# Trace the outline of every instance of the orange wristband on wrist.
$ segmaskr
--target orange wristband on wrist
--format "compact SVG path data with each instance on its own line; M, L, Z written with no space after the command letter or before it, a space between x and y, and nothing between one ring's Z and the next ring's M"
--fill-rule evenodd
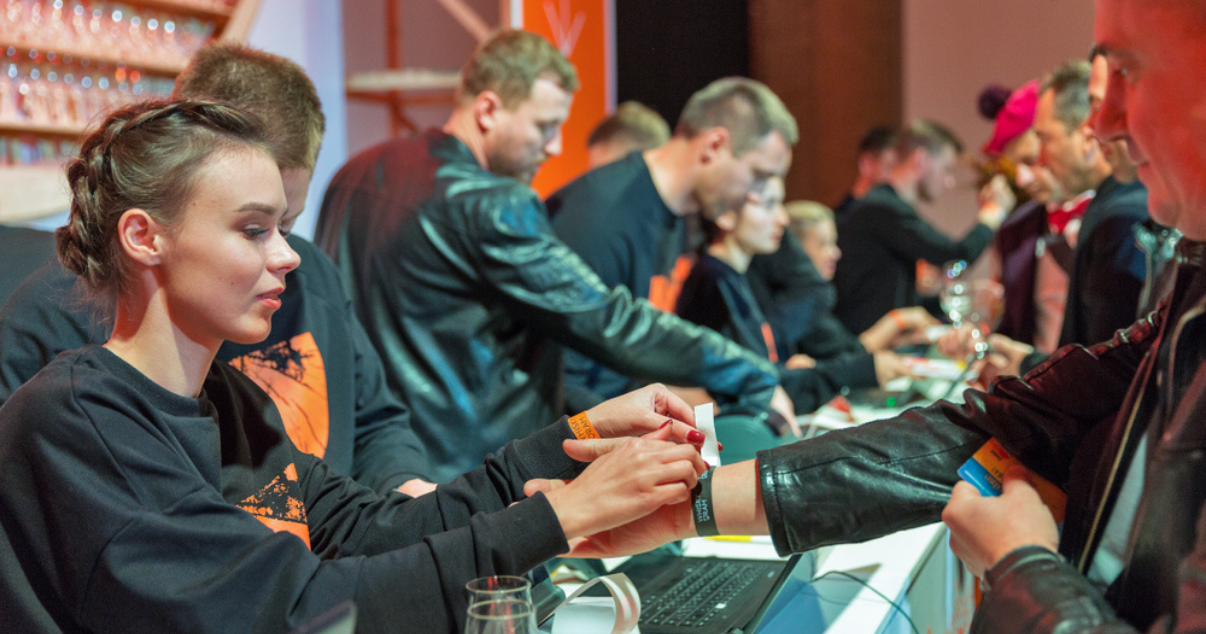
M909 325L907 320L896 310L894 309L889 311L888 315L898 329L902 331L907 330Z
M569 417L568 422L572 431L577 439L599 439L601 437L589 420L585 412Z

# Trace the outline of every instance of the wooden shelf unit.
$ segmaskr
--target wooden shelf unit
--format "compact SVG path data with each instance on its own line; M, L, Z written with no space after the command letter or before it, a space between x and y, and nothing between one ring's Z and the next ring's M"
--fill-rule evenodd
M66 210L69 206L70 197L61 165L40 163L31 165L0 165L0 223L34 219ZM124 4L133 8L160 11L184 18L198 18L214 21L215 29L211 42L241 42L245 40L259 5L259 0L240 0L233 6L201 6L182 0L124 0ZM26 57L31 50L53 51L60 60L64 54L73 56L72 66L81 66L80 60L89 59L89 69L97 69L97 64L104 63L114 69L121 67L159 77L173 79L184 69L184 63L129 62L116 56L81 55L78 51L51 43L14 42L0 39L0 54L11 46ZM60 140L79 138L85 131L85 126L31 123L24 121L0 121L0 135Z

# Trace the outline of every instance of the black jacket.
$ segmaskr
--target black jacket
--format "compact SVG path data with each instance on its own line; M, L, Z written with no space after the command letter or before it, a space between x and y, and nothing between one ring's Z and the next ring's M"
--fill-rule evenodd
M0 254L3 254L0 269L0 306L18 288L25 278L55 256L54 234L50 232L20 227L0 226Z
M1148 218L1146 188L1138 181L1123 185L1110 176L1097 189L1096 194L1083 215L1074 252L1066 304L1059 345L1079 344L1088 345L1110 339L1116 330L1127 327L1142 311L1140 307L1141 297L1147 275L1147 257L1137 241L1134 228ZM1025 357L1021 366L1023 373L1033 369L1048 356L1037 351Z
M1074 343L1090 344L1109 339L1117 329L1125 327L1134 321L1146 273L1146 258L1136 242L1133 227L1148 218L1146 189L1140 181L1122 185L1111 176L1100 185L1082 218L1069 283L1068 296L1059 345Z
M523 483L533 477L575 477L584 466L567 458L560 444L573 434L564 420L511 445L477 469L419 499L392 492L382 497L344 476L336 476L324 462L297 449L286 437L272 399L243 374L215 361L198 399L165 390L103 347L93 346L60 355L0 408L0 606L4 631L37 634L160 632L284 634L346 599L358 606L357 633L462 632L467 604L463 585L474 577L523 573L568 548L558 518L544 496L523 497Z
M1049 233L1046 206L1032 200L1015 210L1003 223L995 237L995 245L1000 261L1000 282L1004 289L1003 314L995 332L1033 346L1037 328L1035 299L1036 269L1036 244Z
M286 276L286 290L280 295L282 306L273 317L271 334L263 342L247 345L224 343L217 358L232 363L273 395L290 436L301 449L322 458L337 473L349 475L378 492L390 491L412 478L432 478L423 445L411 427L409 411L384 388L382 365L355 316L332 263L308 241L291 235L287 242L301 257L301 265ZM76 277L54 260L41 268L25 282L0 310L0 404L61 352L107 341L111 328L75 291Z
M1066 346L1024 378L1003 377L986 393L967 391L962 407L946 403L906 412L903 416L759 454L760 483L774 542L781 552L802 551L826 544L864 540L938 520L957 478L956 469L993 436L1025 464L1069 493L1059 549L1069 564L1050 556L1009 557L988 572L993 587L979 607L972 630L999 633L1048 632L1199 631L1206 611L1206 486L1206 323L1206 275L1201 272L1201 245L1182 246L1198 267L1183 267L1169 303L1108 341L1091 347ZM1138 442L1145 432L1148 440L1144 491L1131 527L1131 545L1122 572L1104 597L1085 579Z
M778 379L773 366L718 335L660 311L621 288L608 289L575 254L552 234L545 208L533 190L523 183L487 172L460 140L436 130L416 137L389 141L353 157L330 182L319 221L319 245L334 257L353 296L356 309L385 364L389 387L414 411L414 423L442 480L460 474L510 439L523 437L562 412L561 346L569 346L629 375L684 385L706 385L716 394L768 404Z
M974 261L990 243L994 231L979 223L960 240L952 240L932 227L888 185L880 185L851 205L849 210L837 218L839 247L844 255L837 265L834 283L838 295L834 313L851 332L862 333L892 309L922 304L916 290L916 261L922 259L939 266L950 260Z

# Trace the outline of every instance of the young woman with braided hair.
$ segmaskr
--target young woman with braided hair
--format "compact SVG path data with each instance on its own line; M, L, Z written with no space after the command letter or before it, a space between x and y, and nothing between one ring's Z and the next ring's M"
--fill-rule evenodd
M130 107L112 114L86 141L67 173L73 196L69 223L56 232L60 258L111 311L115 332L107 343L61 354L0 407L0 612L7 632L286 632L348 598L359 605L359 632L458 632L463 628L466 580L491 574L519 574L568 549L568 541L611 529L686 499L704 465L693 447L665 441L685 436L690 427L676 421L641 439L579 441L565 419L506 447L483 466L423 497L378 496L290 444L271 399L242 373L213 358L222 341L251 342L268 335L286 273L299 263L278 229L287 202L259 120L228 105L188 101ZM647 419L690 418L686 405L653 387L586 412L599 436L622 436L648 428ZM591 546L596 554L614 554L655 545L622 541L622 530ZM524 482L537 478L575 478L564 487L534 483L525 497Z

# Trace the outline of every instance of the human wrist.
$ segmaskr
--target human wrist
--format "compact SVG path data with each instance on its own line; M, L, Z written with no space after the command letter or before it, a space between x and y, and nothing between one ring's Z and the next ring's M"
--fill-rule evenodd
M980 207L978 214L978 221L993 230L997 230L1002 222L1005 214L1004 208L999 204L995 202L988 202Z
M908 330L910 325L906 317L898 309L893 309L888 312L888 316L898 331L902 332Z
M542 493L555 514L565 536L569 540L590 534L595 531L589 530L590 519L581 506L575 503L574 496L570 489L571 483L565 486L546 491Z
M580 440L589 439L598 439L602 437L591 421L587 412L582 412L574 416L568 418L568 423L571 431L575 438Z
M715 468L709 468L698 478L696 487L692 490L690 504L692 522L696 536L712 536L720 534L716 522L715 512L712 489Z

